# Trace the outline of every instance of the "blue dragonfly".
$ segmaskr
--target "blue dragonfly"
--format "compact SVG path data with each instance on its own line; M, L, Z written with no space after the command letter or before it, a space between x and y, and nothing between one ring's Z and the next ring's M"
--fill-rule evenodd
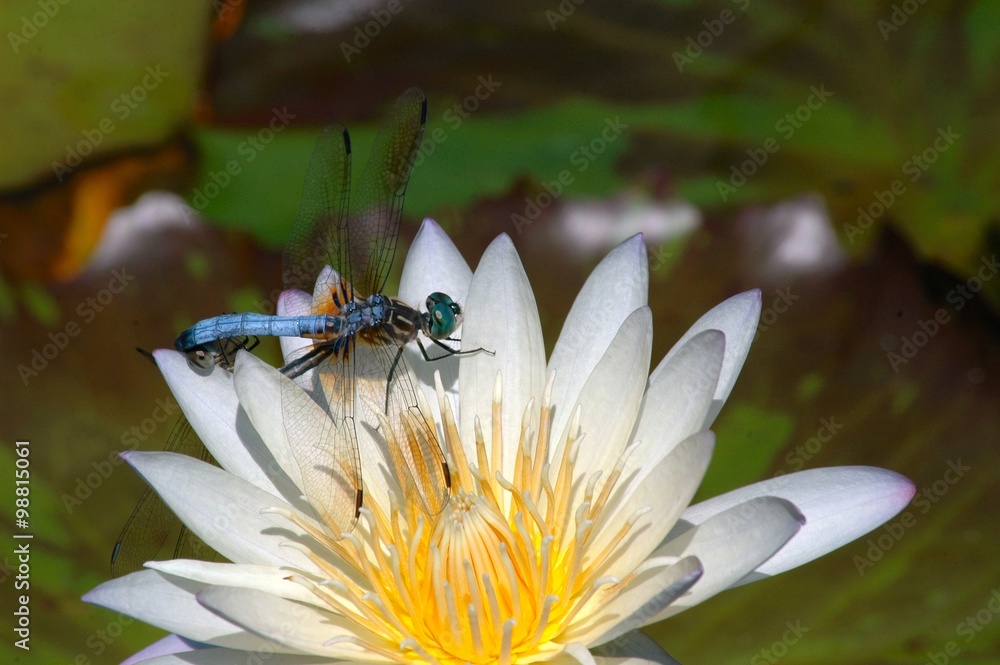
M313 293L308 315L276 316L249 313L218 316L195 324L179 336L174 344L196 368L215 364L223 344L234 338L276 336L307 338L311 343L295 352L282 369L281 403L283 426L301 472L303 493L330 536L336 539L353 528L364 502L357 428L388 423L399 446L384 445L383 456L394 468L405 498L430 515L442 511L450 493L450 475L445 459L419 409L403 348L415 341L426 361L480 350L458 351L445 344L461 323L461 306L444 293L429 294L424 312L382 293L395 255L406 188L421 141L427 115L426 97L419 89L410 88L395 103L381 127L352 198L351 191L351 145L348 132L339 124L325 129L317 141L308 169L298 216L282 256L284 288ZM447 353L431 358L419 337L420 333Z

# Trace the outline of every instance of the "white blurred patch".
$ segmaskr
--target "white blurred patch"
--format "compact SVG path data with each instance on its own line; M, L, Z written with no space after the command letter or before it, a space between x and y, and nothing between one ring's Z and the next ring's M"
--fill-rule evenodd
M370 12L376 9L385 9L385 0L306 0L295 3L283 4L268 12L268 17L290 31L304 33L322 33L333 32L371 18Z
M697 208L684 201L655 202L641 200L632 197L598 201L579 201L566 203L559 212L558 223L559 240L581 253L603 252L637 233L643 233L647 246L654 246L692 231L701 225L701 215Z
M99 270L111 267L119 267L124 262L139 260L150 251L149 237L158 235L169 229L191 228L200 224L200 217L180 196L166 192L152 191L141 196L133 205L118 209L109 217L102 234L87 266L87 270Z
M752 210L742 215L739 221L740 231L753 257L764 273L773 276L786 276L799 273L815 273L832 271L841 267L846 259L840 248L835 230L821 198L817 196L807 196L778 204L770 208Z

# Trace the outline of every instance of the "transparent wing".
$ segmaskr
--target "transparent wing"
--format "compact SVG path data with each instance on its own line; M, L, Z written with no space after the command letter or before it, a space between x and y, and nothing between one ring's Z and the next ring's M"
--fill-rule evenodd
M291 356L282 372L288 376L281 389L283 427L302 476L302 491L330 537L336 539L353 528L357 518L362 484L359 454L353 412L354 400L352 363L346 361L353 340L347 337L308 345ZM283 253L283 279L285 287L314 293L314 309L322 301L324 313L336 315L349 297L359 249L352 247L348 229L351 173L351 147L348 132L336 124L325 129L317 141L307 172L299 213ZM315 280L326 265L339 271L339 283L348 285L346 291L333 300L324 296ZM338 289L339 284L329 284L331 293Z
M324 129L315 145L307 171L298 216L292 228L282 256L283 282L286 289L299 289L311 294L318 274L327 265L337 269L349 281L352 275L348 249L347 228L351 174L351 151L349 135L341 125L333 125Z
M316 277L325 264L335 268L348 283L366 294L379 293L383 288L394 258L405 191L421 140L426 119L426 98L420 89L411 88L400 96L382 123L368 160L360 178L353 207L350 203L351 171L351 147L348 132L340 124L326 128L318 139L308 168L299 212L283 254L284 287L311 291Z
M353 380L354 364L343 360L351 355L354 338L344 337L318 343L296 351L282 372L290 375L283 379L281 392L283 425L291 449L301 473L303 493L331 538L337 539L352 529L357 520L361 497L362 479L354 417ZM289 367L297 367L294 374L289 372Z
M381 428L386 421L391 429L392 437L383 432L381 436L386 442L388 457L406 501L428 514L435 515L443 510L448 500L450 488L450 479L445 459L432 428L418 408L412 373L398 346L389 339L381 337L359 340L355 350L357 408L364 423Z
M191 531L182 525L172 557L174 559L191 559L212 562L226 561L226 559Z
M422 139L427 113L426 97L419 88L410 88L400 96L382 123L366 165L359 178L351 210L350 229L351 272L346 278L366 294L382 293L391 268L396 248L405 192Z
M111 559L112 574L117 577L141 569L144 563L155 558L171 533L179 529L178 539L172 557L211 561L223 560L221 556L186 528L155 491L147 486L127 521L113 549ZM182 415L175 423L168 437L163 451L183 454L217 466L217 462L193 430L186 418ZM213 360L216 366L231 372L236 354L240 349L251 350L257 346L258 339L249 337L221 339L214 353ZM142 354L155 363L151 354L140 350Z
M394 258L405 191L422 136L426 117L426 100L421 90L414 88L402 94L383 121L350 206L350 142L347 134L340 126L326 129L317 142L308 170L300 211L284 254L285 286L313 292L315 313L338 315L347 304L362 302L363 294L381 293ZM316 343L297 352L282 371L292 379L282 384L282 415L285 431L303 477L303 492L333 538L353 528L360 506L362 481L357 431L359 415L367 425L379 422L372 413L356 412L359 406L357 387L362 382L375 405L386 402L386 381L396 347L374 354L383 361L368 361L368 348L355 337L344 337ZM326 264L340 274L327 285L314 283Z
M375 445L366 449L366 470L377 473L373 464L384 464L393 471L407 502L428 514L438 514L447 503L450 487L447 465L433 432L418 407L410 369L392 338L379 328L370 328L358 335L319 342L294 352L282 371L287 377L282 385L282 415L286 434L303 479L302 489L317 516L327 527L328 534L335 539L352 529L357 519L361 485L361 463L357 428L363 427ZM387 426L391 432L373 432Z
M172 558L189 558L213 561L221 559L216 552L187 529L152 488L147 486L127 521L113 550L111 560L112 574L116 577L142 569L145 562L156 558L169 536L180 528L180 533ZM186 419L182 415L172 429L164 449L169 452L175 452L197 458L209 463L216 464L214 459L194 432Z

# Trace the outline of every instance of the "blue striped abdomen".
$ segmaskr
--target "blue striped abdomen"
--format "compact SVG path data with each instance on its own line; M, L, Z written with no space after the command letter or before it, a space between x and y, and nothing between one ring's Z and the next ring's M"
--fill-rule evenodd
M175 342L175 348L182 352L187 352L196 347L228 338L272 336L303 337L336 337L343 326L343 319L339 317L320 315L299 316L293 317L247 313L222 315L201 321L183 332Z

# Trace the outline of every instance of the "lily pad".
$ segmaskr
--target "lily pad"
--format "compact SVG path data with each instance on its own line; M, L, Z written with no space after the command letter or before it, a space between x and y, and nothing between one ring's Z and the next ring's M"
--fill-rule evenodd
M0 25L5 26L5 55L0 66L0 96L8 102L0 120L0 192L32 183L67 180L81 165L121 150L158 144L190 119L197 91L201 81L207 35L206 2L195 0L167 3L70 2L17 0L0 6Z

